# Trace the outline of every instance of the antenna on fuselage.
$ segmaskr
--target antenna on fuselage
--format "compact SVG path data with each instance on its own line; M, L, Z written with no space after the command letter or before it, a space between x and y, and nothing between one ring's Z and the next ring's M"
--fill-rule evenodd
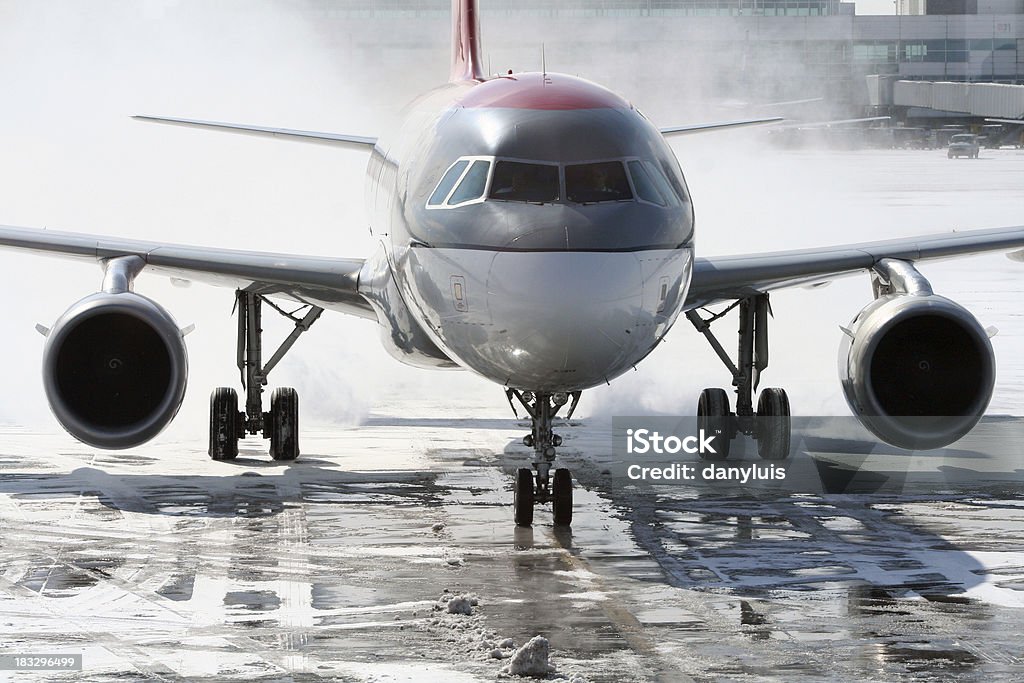
M542 41L542 83L546 85L550 83L546 73L546 52L545 45Z

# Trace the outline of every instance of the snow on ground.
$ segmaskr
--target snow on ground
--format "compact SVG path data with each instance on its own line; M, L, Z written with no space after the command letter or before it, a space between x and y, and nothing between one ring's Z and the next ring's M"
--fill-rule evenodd
M546 678L555 671L555 667L551 666L548 662L550 651L550 645L548 640L542 636L535 636L513 653L507 667L501 671L513 676L525 676L537 678Z

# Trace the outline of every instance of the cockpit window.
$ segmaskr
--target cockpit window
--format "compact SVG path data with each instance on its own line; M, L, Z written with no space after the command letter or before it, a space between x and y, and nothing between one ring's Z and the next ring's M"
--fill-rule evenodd
M661 165L661 169L663 173L651 162L645 162L646 168L650 171L656 182L663 182L667 179L668 187L675 192L670 194L681 203L685 205L688 201L687 192L681 183L678 176L671 169L666 161L662 160ZM679 206L675 201L670 201L670 206Z
M533 202L553 202L559 198L559 179L558 166L508 161L497 161L491 185L490 198L499 200Z
M487 156L465 156L456 160L445 172L427 201L427 209L451 209L490 200L512 201L534 203L552 203L561 200L582 204L638 201L674 209L688 204L687 192L680 178L665 161L631 158L565 165L504 159Z
M635 163L641 164L647 175L664 200L667 205L671 207L678 207L684 199L673 185L670 184L659 166L652 162L647 160L640 162L630 162L631 172ZM637 173L633 172L634 184L637 180Z
M631 200L633 196L622 161L611 161L587 164L569 165L565 167L566 195L568 201L584 203Z
M666 202L641 162L639 161L630 161L627 163L633 182L633 184L639 199L656 204L660 206L665 206Z
M490 166L490 162L483 160L476 160L465 174L461 182L448 200L447 205L456 205L479 198L484 194Z
M449 168L428 200L428 205L433 206L442 205L446 198L465 169L469 164L469 160L459 160L453 164Z

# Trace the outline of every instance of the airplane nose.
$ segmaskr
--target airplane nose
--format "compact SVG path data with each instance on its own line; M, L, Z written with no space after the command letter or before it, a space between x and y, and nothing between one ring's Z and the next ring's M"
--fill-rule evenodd
M631 252L499 252L492 262L487 279L487 300L494 331L492 357L506 360L507 383L518 388L547 391L582 389L605 382L618 375L638 359L638 348L646 343L643 331L643 281L640 260Z

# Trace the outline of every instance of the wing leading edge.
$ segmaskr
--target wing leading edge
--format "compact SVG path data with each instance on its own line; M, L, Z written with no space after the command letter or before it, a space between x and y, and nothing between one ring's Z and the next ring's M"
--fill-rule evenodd
M144 259L146 270L174 277L270 295L280 295L324 308L376 320L376 315L368 303L358 292L358 278L364 259L320 257L200 247L6 226L0 226L0 247L19 249L51 255L100 262L114 257L134 255Z
M809 249L695 259L693 276L685 306L687 310L719 301L733 300L782 288L821 283L831 279L871 268L884 258L912 261L939 259L992 251L1024 250L1024 225L1001 228L969 231ZM1024 251L1009 255L1015 260L1024 260Z

